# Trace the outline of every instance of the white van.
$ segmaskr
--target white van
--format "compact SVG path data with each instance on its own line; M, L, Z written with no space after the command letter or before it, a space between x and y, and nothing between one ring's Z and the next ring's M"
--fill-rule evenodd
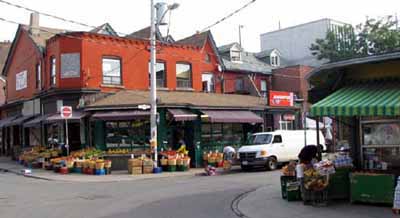
M272 132L265 132L253 134L248 140L249 144L239 148L238 153L242 169L247 170L255 166L265 167L270 170L276 170L278 163L289 162L289 161L298 159L298 155L305 144L305 130L279 130ZM307 145L317 145L316 130L306 130ZM325 140L321 131L320 133L320 145L322 146L322 150L326 150Z

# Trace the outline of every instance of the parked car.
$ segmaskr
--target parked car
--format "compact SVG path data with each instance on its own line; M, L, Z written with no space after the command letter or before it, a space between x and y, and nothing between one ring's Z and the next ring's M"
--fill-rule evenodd
M297 160L301 150L305 145L305 134L307 139L306 141L307 145L317 145L317 141L316 130L280 130L272 132L265 132L253 134L249 139L247 144L239 148L238 153L238 157L240 160L242 170L247 170L253 167L265 167L269 170L275 170L280 163L288 162L292 160ZM325 140L321 131L319 132L320 144L322 150L326 150Z

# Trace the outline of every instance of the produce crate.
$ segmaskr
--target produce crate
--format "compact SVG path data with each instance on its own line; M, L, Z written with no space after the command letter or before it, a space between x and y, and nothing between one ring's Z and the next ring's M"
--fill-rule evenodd
M105 170L103 169L96 169L95 171L95 175L105 175Z
M351 192L350 197L350 201L352 202L374 203L379 204L386 204L390 205L393 204L394 193L395 185L395 179L394 175L388 174L376 174L354 173L350 173L350 190Z
M167 169L168 172L175 172L176 170L176 165L169 165Z
M152 174L153 172L153 166L144 166L143 169L143 174Z
M151 167L149 166L153 167L153 160L144 160L143 162L143 166L148 166Z
M112 168L105 168L105 173L106 175L110 175L112 171Z
M283 199L286 199L287 197L287 189L286 189L288 181L289 182L293 182L297 181L296 177L294 176L282 176L280 177L281 183L281 195Z
M294 182L288 181L286 184L286 199L289 201L297 201L301 200L301 199L300 182Z
M184 165L177 165L177 171L183 172L184 171L188 171L189 169L189 167Z
M142 167L132 167L131 170L130 174L134 175L143 174L143 170Z
M328 198L331 200L345 200L349 199L350 195L350 175L351 169L347 168L339 168L338 170L337 168L335 174L330 175L329 181L328 192Z

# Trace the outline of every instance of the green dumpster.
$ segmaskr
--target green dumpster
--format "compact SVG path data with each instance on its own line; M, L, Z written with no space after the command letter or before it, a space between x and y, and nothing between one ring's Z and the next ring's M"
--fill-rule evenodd
M393 204L394 191L395 187L395 179L394 175L388 174L377 174L355 173L350 173L350 181L351 185L350 188L351 192L350 199L351 202L373 203L380 204Z

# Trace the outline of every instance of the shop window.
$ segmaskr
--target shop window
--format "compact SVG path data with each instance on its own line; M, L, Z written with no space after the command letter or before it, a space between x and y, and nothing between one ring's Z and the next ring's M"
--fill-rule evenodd
M156 66L156 87L158 88L162 88L166 87L166 63L162 61L157 61ZM151 81L150 66L150 62L149 64L149 88L151 85Z
M56 59L55 57L51 57L50 60L50 86L54 87L56 84Z
M102 62L103 82L103 84L112 85L122 85L121 65L121 59L119 58L115 58L103 57Z
M205 123L207 124L202 124L202 142L205 146L209 145L213 146L214 145L223 144L221 145L239 146L243 142L244 136L243 130L243 126L242 124L232 123Z
M369 122L371 123L366 123L362 124L362 153L364 168L374 170L379 170L396 169L400 168L400 138L398 137L400 134L400 122L396 121L391 122L391 121L386 122L374 121Z
M204 92L215 92L214 81L213 77L214 77L212 73L205 73L203 74L202 75L203 91Z
M41 87L41 65L39 62L36 66L36 89L39 89L40 91Z
M149 138L148 136L150 131L150 124L148 120L136 120L132 121L117 121L113 122L107 121L106 124L106 144L107 148L134 148L138 146L142 148L148 144Z
M177 88L192 88L192 68L190 64L186 63L177 63L176 66L176 74L177 84Z

